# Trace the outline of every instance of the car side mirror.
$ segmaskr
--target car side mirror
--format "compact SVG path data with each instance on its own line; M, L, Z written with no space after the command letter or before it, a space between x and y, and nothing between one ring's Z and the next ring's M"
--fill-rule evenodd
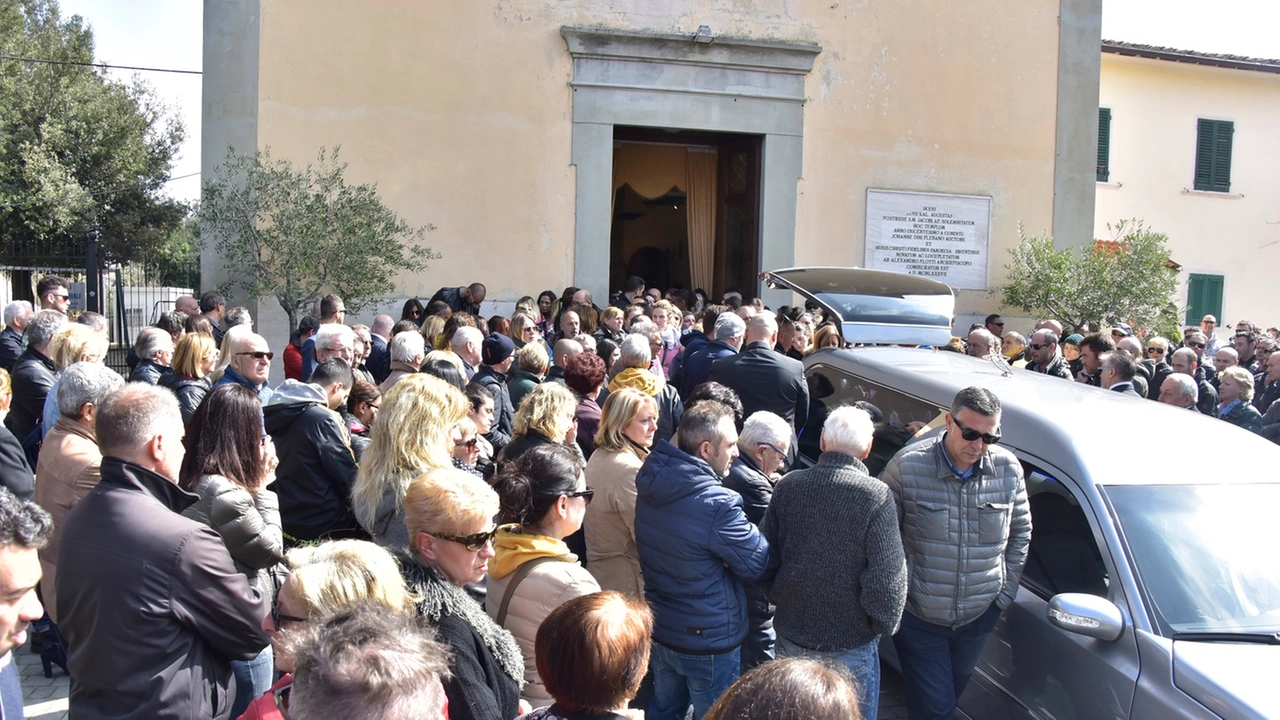
M1116 640L1122 635L1124 628L1124 618L1118 607L1107 599L1084 593L1062 593L1051 598L1047 610L1047 617L1051 624L1064 630L1109 642Z

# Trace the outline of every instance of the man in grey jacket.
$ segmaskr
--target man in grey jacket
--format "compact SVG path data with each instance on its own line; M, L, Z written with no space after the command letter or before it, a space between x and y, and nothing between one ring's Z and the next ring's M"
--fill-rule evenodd
M1031 529L1029 507L1020 463L1013 453L998 446L1001 417L1000 400L988 389L970 386L956 395L942 435L903 448L890 461L880 476L894 496L910 576L906 606L899 632L894 637L906 687L909 715L914 720L950 718L1001 611L1014 601L1027 555Z

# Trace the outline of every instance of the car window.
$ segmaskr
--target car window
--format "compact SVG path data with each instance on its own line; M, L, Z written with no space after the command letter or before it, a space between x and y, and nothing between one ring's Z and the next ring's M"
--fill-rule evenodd
M875 432L871 455L864 461L870 474L878 475L887 463L912 437L921 426L935 427L942 424L945 410L936 405L851 375L839 369L819 364L811 367L807 374L810 397L810 405L807 422L799 437L799 452L815 463L820 453L820 439L822 426L831 411L839 407L858 404L870 413L875 424Z
M1072 489L1047 473L1024 461L1023 465L1032 522L1032 531L1028 556L1021 583L1036 594L1046 599L1060 593L1073 592L1107 597L1109 581L1107 571L1085 513Z

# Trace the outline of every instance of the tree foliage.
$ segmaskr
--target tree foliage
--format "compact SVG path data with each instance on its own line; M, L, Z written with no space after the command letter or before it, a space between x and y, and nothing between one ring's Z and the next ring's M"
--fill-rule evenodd
M144 260L167 240L188 212L183 204L160 195L185 132L180 121L156 99L152 90L137 78L129 85L110 80L100 68L24 60L0 60L0 235L6 260L22 260L34 245L43 247L42 253L76 259L85 236L94 226L101 230L99 250L104 261L122 263ZM63 20L56 0L0 0L0 47L7 56L86 64L94 61L93 34L78 15Z
M212 247L223 257L230 284L252 297L275 297L288 316L291 332L300 318L327 292L337 292L349 309L358 310L394 290L393 278L399 271L419 272L425 269L428 261L440 257L421 243L432 227L414 228L382 203L375 184L349 185L343 177L347 166L339 161L339 148L321 149L316 162L299 169L288 161L271 159L269 149L251 154L236 154L231 148L213 178L206 180L199 212L202 239L206 247Z
M1107 225L1113 236L1113 241L1096 243L1084 248L1054 249L1052 238L1046 236L1028 237L1019 229L1020 242L1010 253L1007 284L995 289L1002 294L1002 304L1030 313L1059 320L1064 327L1079 331L1089 322L1107 324L1124 321L1147 327L1160 325L1173 307L1172 297L1176 287L1176 272L1167 267L1170 259L1166 235L1148 229L1141 220L1133 219Z

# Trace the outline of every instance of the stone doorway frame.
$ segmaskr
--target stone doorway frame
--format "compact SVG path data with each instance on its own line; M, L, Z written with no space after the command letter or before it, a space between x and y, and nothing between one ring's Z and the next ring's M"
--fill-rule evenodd
M560 30L573 59L572 164L576 167L574 285L589 289L600 305L608 297L614 125L763 135L760 199L760 269L779 269L794 265L797 185L802 170L804 83L822 47L815 45L714 37L710 43L695 40L695 36L565 26ZM788 302L789 293L766 292L780 295L769 303ZM757 283L756 293L765 298L765 291Z

